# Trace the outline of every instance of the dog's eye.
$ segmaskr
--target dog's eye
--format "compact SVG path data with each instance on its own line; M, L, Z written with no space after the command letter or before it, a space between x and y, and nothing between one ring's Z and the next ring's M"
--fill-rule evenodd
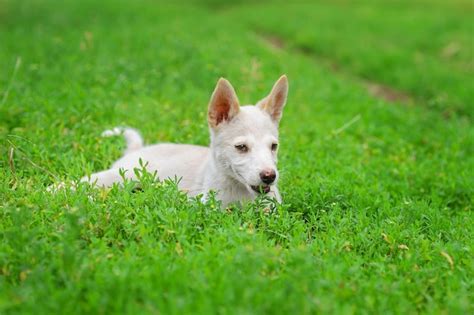
M235 145L235 147L238 151L243 152L243 153L248 152L248 148L247 145L243 144L238 144L240 145Z
M271 147L272 152L273 151L276 151L278 147L278 144L277 143L273 143Z

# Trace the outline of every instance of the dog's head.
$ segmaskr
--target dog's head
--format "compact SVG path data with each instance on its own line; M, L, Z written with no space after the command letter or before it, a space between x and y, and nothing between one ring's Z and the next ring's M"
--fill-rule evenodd
M208 121L210 128L212 153L217 166L222 171L256 193L269 193L271 185L277 184L278 176L277 164L278 140L278 127L287 98L288 88L288 80L284 74L274 85L269 95L260 101L254 106L240 106L237 96L231 84L223 78L219 79L210 101L208 113Z

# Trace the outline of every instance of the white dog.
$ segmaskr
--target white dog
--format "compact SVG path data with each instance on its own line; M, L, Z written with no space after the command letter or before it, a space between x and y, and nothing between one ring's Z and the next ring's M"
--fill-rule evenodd
M254 106L240 106L237 96L231 84L223 78L219 79L210 101L208 111L208 123L210 128L211 142L210 147L182 144L159 144L143 147L143 140L136 130L129 128L118 128L104 132L105 136L123 134L127 143L127 148L123 157L114 163L111 169L93 174L80 180L103 187L108 187L123 180L120 170L125 170L125 178L135 179L134 168L140 167L139 160L141 159L148 172L157 172L160 179L180 177L179 188L192 196L202 194L205 200L209 191L215 191L218 199L225 205L237 201L252 200L259 194L267 194L281 203L281 198L276 184L278 179L277 162L278 140L278 126L287 97L288 89L287 77L283 75L275 84L270 94Z

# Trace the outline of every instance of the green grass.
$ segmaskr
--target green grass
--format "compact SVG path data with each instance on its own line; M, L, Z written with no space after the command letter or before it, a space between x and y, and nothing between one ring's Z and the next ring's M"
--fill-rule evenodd
M317 4L298 6L242 3L232 6L214 1L181 5L157 4L150 1L7 1L0 2L0 220L0 314L46 314L59 313L240 314L363 313L384 314L421 313L466 314L474 312L473 208L474 133L472 115L472 7L435 1L427 10L423 2L394 1L354 6L354 21L345 7ZM157 183L147 176L141 179L143 191L134 193L131 184L109 190L94 190L86 186L56 194L47 193L46 186L60 180L80 178L84 174L104 169L120 156L123 140L99 137L105 128L126 124L140 129L149 143L165 141L207 144L206 108L212 88L220 75L231 79L243 104L254 102L264 96L281 73L289 74L290 94L281 125L280 183L284 204L269 214L259 202L239 208L221 209L213 199L208 205L189 199L171 182ZM360 78L383 83L411 94L415 101L410 105L382 101L369 95ZM275 51L261 36L262 32L278 36L290 46ZM459 42L458 52L443 60L438 50L451 41ZM397 35L399 27L404 39L398 45L378 45ZM418 47L424 47L421 64L412 63ZM333 71L320 57L337 63L344 71Z

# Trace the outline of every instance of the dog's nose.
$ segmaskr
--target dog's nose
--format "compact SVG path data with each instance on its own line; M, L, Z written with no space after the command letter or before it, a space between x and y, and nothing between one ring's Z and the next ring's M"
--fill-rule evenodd
M260 177L262 181L266 184L270 184L274 182L276 177L276 173L275 170L269 169L261 172L260 173Z

